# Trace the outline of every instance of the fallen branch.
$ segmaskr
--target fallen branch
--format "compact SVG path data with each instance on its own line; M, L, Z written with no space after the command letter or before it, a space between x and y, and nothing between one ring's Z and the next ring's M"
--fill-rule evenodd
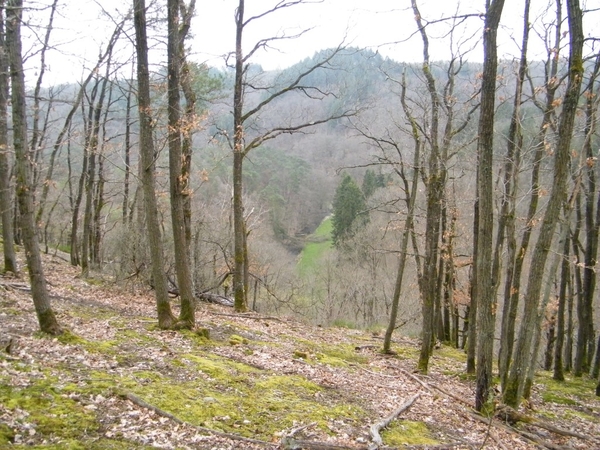
M368 448L371 450L379 449L378 448L383 445L383 441L380 435L380 431L385 428L402 413L410 408L420 395L421 394L417 393L410 398L390 415L381 421L376 423L371 426L369 432L371 436L372 440L372 444Z
M492 420L492 425L499 428L515 433L525 438L539 447L551 450L572 450L572 447L562 446L551 443L532 433L527 432L504 424L496 420ZM471 411L471 417L479 421L487 424L489 423L489 419L482 416L475 412L476 411Z
M223 306L232 307L234 306L234 301L232 298L220 295L207 292L197 293L196 296L199 300L202 300L211 303L218 304Z
M272 446L272 443L255 439L249 438L234 434L222 432L203 427L197 426L184 421L178 418L172 414L148 403L134 394L128 392L118 395L123 398L124 398L141 407L152 411L161 416L169 419L178 424L188 426L202 432L234 440L267 446Z
M399 368L398 370L405 375L412 379L418 383L424 388L430 392L433 390L436 390L457 401L461 403L470 408L474 408L473 407L472 403L460 397L445 390L434 384L429 384L425 382L418 377L408 372L403 369Z
M591 441L599 444L600 442L592 437L568 430L553 426L542 421L536 418L529 418L532 420L528 424L541 428L562 436L570 437L574 437L583 440Z
M213 313L213 315L224 317L229 317L244 318L256 320L270 320L279 322L283 323L283 320L277 317L271 316L265 316L257 315L253 313L240 313L236 314L218 313Z

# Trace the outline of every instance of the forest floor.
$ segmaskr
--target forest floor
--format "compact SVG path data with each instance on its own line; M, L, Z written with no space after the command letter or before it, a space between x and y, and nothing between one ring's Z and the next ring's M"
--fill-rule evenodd
M376 449L370 427L398 413L381 434L383 441L377 448L496 449L572 448L577 449L600 449L600 398L594 397L594 381L578 379L558 384L546 372L537 376L531 401L521 412L531 419L512 426L500 420L481 417L473 413L474 380L464 374L465 359L463 352L443 346L435 351L427 377L414 373L419 344L416 340L395 336L393 356L381 354L382 338L376 333L352 329L312 327L288 318L234 313L230 308L201 303L197 307L198 332L160 330L155 327L153 294L133 284L116 285L107 280L81 279L78 271L59 258L47 256L45 266L54 309L66 333L56 338L39 333L27 278L0 277L0 449L34 448L55 449L133 449L156 448L199 449Z

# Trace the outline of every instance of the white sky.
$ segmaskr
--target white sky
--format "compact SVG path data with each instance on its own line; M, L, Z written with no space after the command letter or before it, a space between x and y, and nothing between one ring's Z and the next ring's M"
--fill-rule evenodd
M313 29L298 39L277 42L278 49L256 53L252 61L268 69L284 68L314 54L318 50L335 46L344 41L353 46L370 48L399 61L422 61L422 44L418 35L406 41L417 30L409 0L324 0L320 3L299 5L279 11L248 26L244 39L246 52L260 39L285 34L294 34L309 28ZM81 68L85 59L88 68L96 61L100 46L105 45L114 25L102 9L115 18L128 12L133 0L59 0L60 6L52 41L56 48L48 54L48 71L46 84L79 79L87 71ZM224 65L223 56L235 48L234 14L238 0L197 0L196 12L191 31L193 38L188 44L194 60L216 66ZM508 57L518 52L515 42L521 42L523 0L506 0L499 39L499 57ZM484 11L485 0L418 0L423 19L435 20L455 14L476 14ZM448 59L450 39L446 32L452 24L445 22L428 29L431 41L431 58L437 60ZM482 18L471 18L457 29L455 43L464 38L473 36L469 48L481 37ZM279 0L246 0L246 18L270 9ZM595 12L586 16L587 34L599 36L600 12ZM532 21L549 3L553 4L555 0L532 0ZM531 47L540 57L544 50L539 38L532 38ZM600 8L600 0L581 0L583 8ZM469 53L468 60L477 61L482 59L481 49L477 47ZM40 7L52 0L25 0L26 5ZM39 11L31 21L45 26L46 20ZM121 59L125 59L134 49L130 46L121 48ZM157 0L162 7L166 18L166 0ZM133 29L128 36L133 39ZM157 46L164 48L164 41Z

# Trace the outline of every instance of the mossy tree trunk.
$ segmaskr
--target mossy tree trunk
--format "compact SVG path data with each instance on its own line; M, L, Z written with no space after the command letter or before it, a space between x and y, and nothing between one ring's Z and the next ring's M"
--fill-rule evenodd
M182 173L184 155L182 149L181 133L186 131L182 130L181 115L180 88L180 78L182 63L181 52L183 48L181 41L179 13L180 0L168 0L168 124L170 191L171 211L175 257L175 267L181 304L179 325L188 328L193 328L195 324L195 303L190 266L189 251L185 227L184 200L189 181Z
M565 309L567 293L567 287L570 281L570 264L569 260L570 248L570 236L567 234L563 249L563 256L561 266L560 282L558 300L558 306L556 322L556 339L554 351L553 379L560 381L564 381L564 374L563 353L565 333Z
M597 93L594 89L598 78L600 67L600 56L597 56L594 68L589 77L584 94L586 100L585 111L585 139L583 148L586 158L585 170L587 181L584 185L585 201L585 240L582 293L578 307L578 331L574 371L576 375L580 376L591 368L595 349L594 315L593 306L596 284L596 267L598 247L598 235L600 228L600 212L596 178L597 166L592 140L596 129L598 101L597 103Z
M34 218L33 193L31 183L31 171L27 138L27 123L25 99L25 88L20 27L23 7L22 0L9 0L7 4L6 43L10 68L13 129L13 140L16 163L16 186L23 243L25 250L33 300L41 331L54 335L62 333L50 304L37 236L37 229Z
M153 121L150 97L150 82L148 64L148 47L146 31L146 12L145 0L134 0L134 21L136 36L137 69L138 85L138 108L140 120L140 162L142 175L141 180L143 186L144 208L148 241L151 256L152 274L157 305L158 322L159 328L171 328L175 322L175 318L172 313L169 301L166 275L163 269L163 250L155 189L155 153L152 133Z
M566 184L569 176L570 158L570 148L583 74L583 60L582 56L584 40L581 9L578 0L567 0L567 7L570 38L569 72L568 83L558 130L558 139L555 153L553 186L532 258L528 281L527 291L524 298L524 311L515 352L515 356L503 395L504 402L511 407L518 407L523 395L525 380L534 355L531 354L535 331L531 325L535 323L546 263L560 211L566 197Z
M545 75L545 101L541 103L534 99L534 103L543 112L542 121L539 127L534 152L531 175L529 204L523 232L518 249L513 258L508 259L506 271L504 294L504 302L500 343L499 364L502 389L504 392L513 353L515 334L515 327L521 293L521 279L526 256L536 221L535 217L538 211L538 207L541 194L540 183L540 173L543 160L546 154L546 149L548 130L553 124L556 106L556 92L560 84L555 82L559 67L559 59L555 57L553 52L549 52L547 63L548 70ZM560 8L557 6L557 25L555 29L554 48L560 48L561 32ZM557 0L557 5L561 4L561 0Z

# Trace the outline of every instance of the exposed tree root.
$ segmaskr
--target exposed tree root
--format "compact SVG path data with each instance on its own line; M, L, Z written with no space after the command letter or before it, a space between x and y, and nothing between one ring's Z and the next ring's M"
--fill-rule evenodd
M376 423L371 426L369 431L372 439L372 443L368 446L369 450L374 450L378 448L383 445L383 441L380 435L380 431L385 428L402 413L410 408L420 395L419 392L411 397L390 415L382 420Z

